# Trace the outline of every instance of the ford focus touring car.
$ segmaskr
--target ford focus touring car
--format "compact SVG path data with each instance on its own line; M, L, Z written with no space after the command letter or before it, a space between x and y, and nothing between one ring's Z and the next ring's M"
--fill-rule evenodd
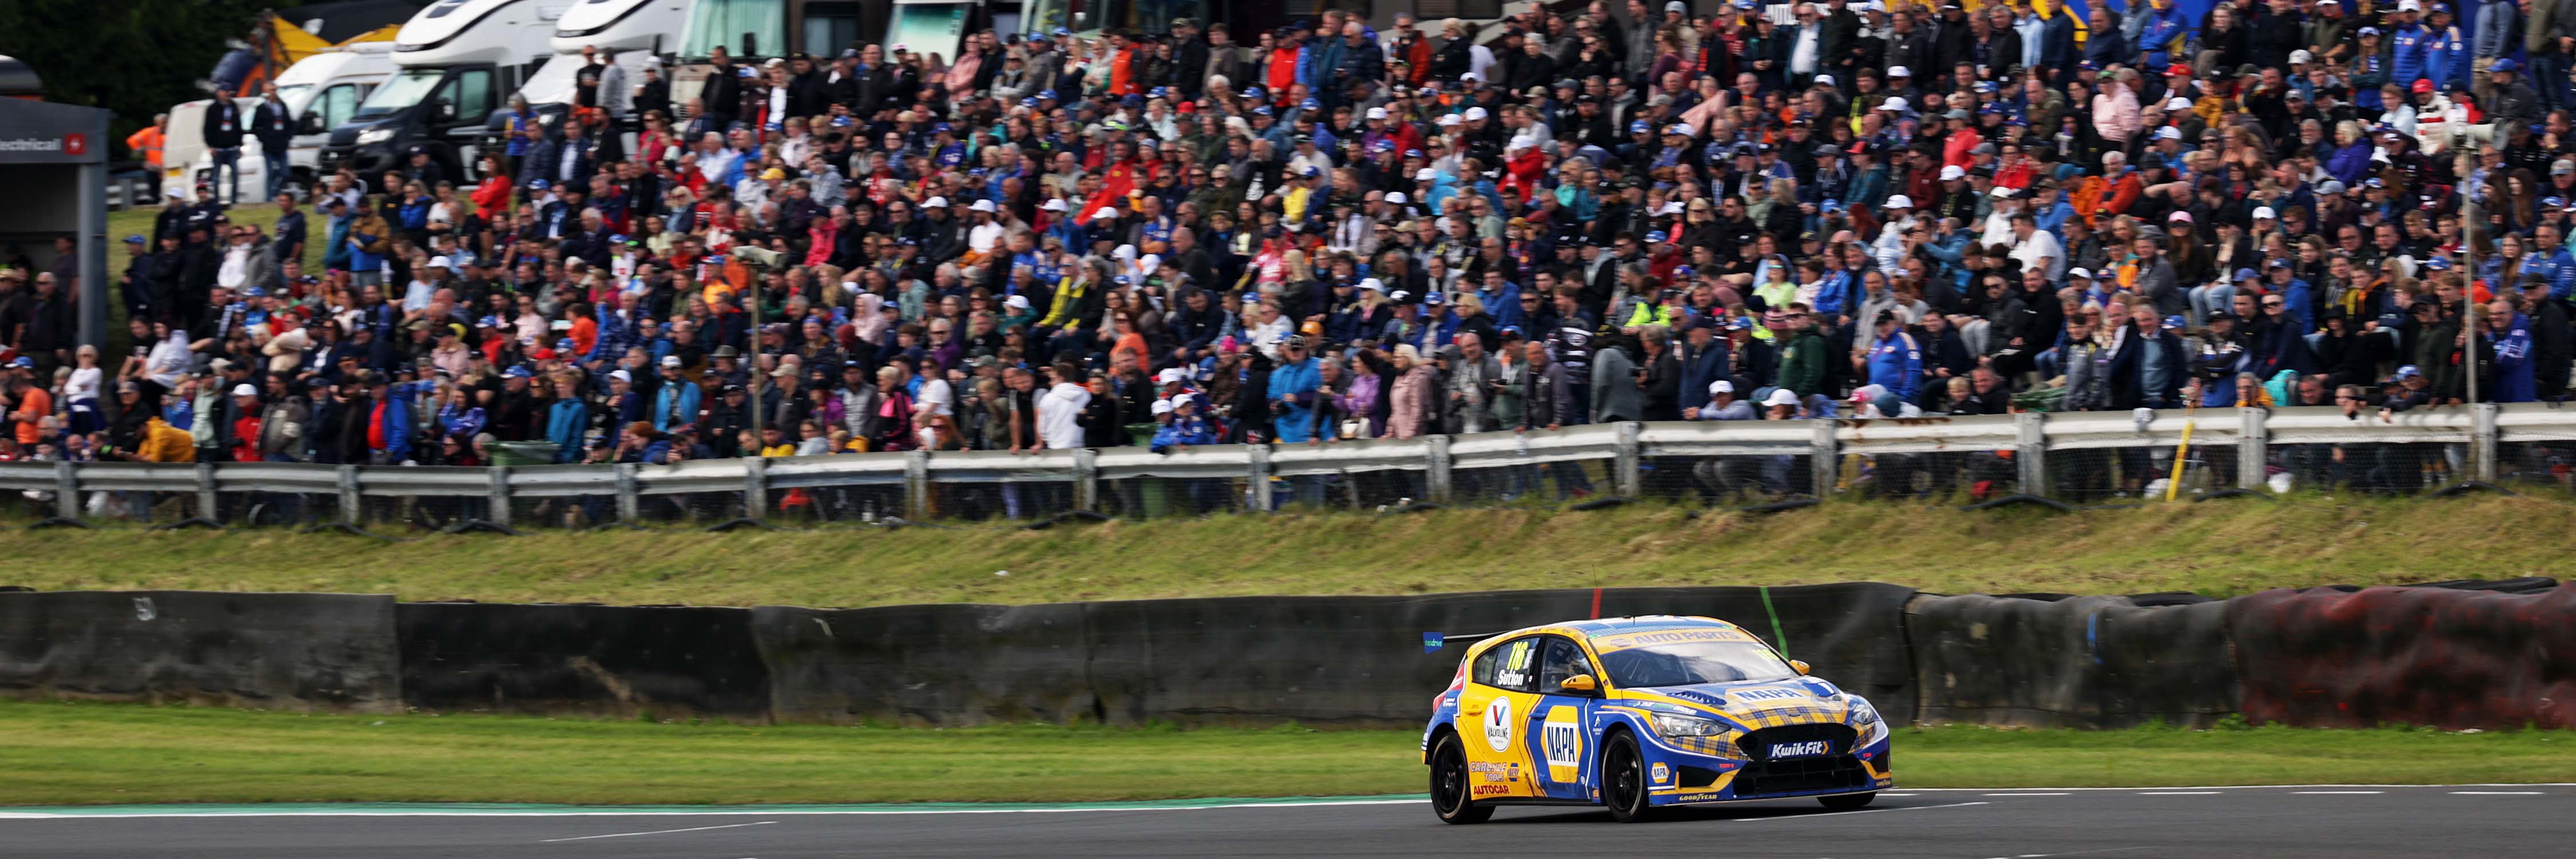
M1654 616L1569 622L1492 635L1468 648L1449 687L1439 694L1422 742L1434 811L1447 823L1483 822L1501 805L1602 805L1620 822L1643 820L1659 808L1715 802L1813 796L1832 809L1867 806L1879 790L1893 786L1888 726L1870 703L1823 680L1733 623L1702 617ZM1426 649L1439 647L1440 636L1426 633Z

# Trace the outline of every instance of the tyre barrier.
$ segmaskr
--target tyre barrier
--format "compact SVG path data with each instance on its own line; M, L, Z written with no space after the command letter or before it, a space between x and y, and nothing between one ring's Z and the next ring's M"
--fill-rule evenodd
M2194 727L2208 725L2236 710L2236 675L2230 664L2224 602L2142 608L2126 597L2094 596L2039 600L1974 595L1946 596L1918 596L1906 607L1907 640L1912 646L1919 693L1917 720L1924 722L2046 727L2126 727L2153 722Z
M768 674L751 633L751 609L720 607L661 607L561 604L404 603L394 613L394 629L400 641L402 701L415 708L445 711L484 711L626 717L644 715L766 720L770 709Z
M393 597L384 595L167 591L0 592L0 697L198 704L298 711L395 712L402 704Z
M2464 728L2576 728L2576 587L2560 586L2538 594L2451 588L2375 587L2352 592L2323 588L2267 591L2228 601L2227 616L2244 688L2243 713L2250 722L2327 727L2366 727L2395 724Z

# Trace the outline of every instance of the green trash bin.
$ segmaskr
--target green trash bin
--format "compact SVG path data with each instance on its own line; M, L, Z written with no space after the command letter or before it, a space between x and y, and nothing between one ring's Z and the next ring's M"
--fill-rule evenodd
M1170 514L1169 488L1167 478L1127 478L1128 486L1111 485L1111 496L1119 506L1118 512L1142 518L1158 518ZM1150 448L1154 436L1160 427L1160 423L1138 423L1125 426L1138 448Z
M498 466L524 466L553 464L555 456L560 449L558 444L546 441L493 442L488 448L492 455L492 464Z

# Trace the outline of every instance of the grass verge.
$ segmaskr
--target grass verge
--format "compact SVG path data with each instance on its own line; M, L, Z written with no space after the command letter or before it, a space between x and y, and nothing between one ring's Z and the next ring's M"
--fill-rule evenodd
M2196 591L2224 597L2273 587L2552 575L2564 570L2563 546L2533 536L2576 512L2562 496L2397 499L2304 495L2058 514L2033 509L1973 512L1941 507L1849 502L1766 516L1639 505L1586 513L1546 509L1465 509L1387 516L1338 512L1125 522L1030 531L1007 528L708 533L667 529L609 534L538 531L526 537L421 535L398 543L267 529L235 532L0 530L0 556L18 558L0 583L45 589L179 589L393 593L404 599L841 606L958 602L1024 603L1168 597L1385 594L1596 586L1773 585L1878 580L1947 593Z
M1209 797L1392 794L1422 791L1416 733L1408 731L1196 730L1023 726L944 730L563 720L497 716L335 716L112 704L0 702L0 805L251 802L515 802L621 804L1086 801ZM2147 786L2312 783L2431 783L2576 781L2576 733L2535 731L2458 734L2399 729L2356 731L2274 728L2227 730L2017 731L1953 727L1901 731L1899 783L1913 787Z

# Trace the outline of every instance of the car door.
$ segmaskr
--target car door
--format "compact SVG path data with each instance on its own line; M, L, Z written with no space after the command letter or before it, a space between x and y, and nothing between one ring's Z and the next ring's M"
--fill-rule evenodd
M1459 694L1458 729L1469 765L1470 797L1477 800L1536 796L1536 776L1527 735L1532 728L1525 718L1541 703L1537 694L1538 664L1545 638L1538 636L1527 636L1500 642L1480 653L1471 665L1468 682Z
M1590 676L1597 691L1601 678L1579 643L1563 636L1547 636L1543 638L1536 690L1537 706L1530 708L1525 718L1538 789L1544 796L1591 801L1597 752L1592 729L1592 711L1598 699L1597 692L1566 691L1562 686L1569 677Z

